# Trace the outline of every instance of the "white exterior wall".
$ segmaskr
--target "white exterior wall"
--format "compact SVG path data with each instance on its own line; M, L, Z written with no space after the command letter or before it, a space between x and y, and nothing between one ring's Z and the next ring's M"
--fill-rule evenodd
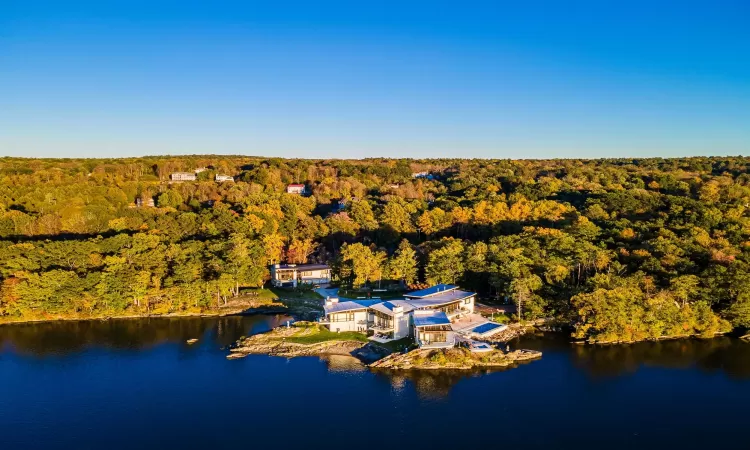
M313 270L295 269L280 269L287 273L292 272L292 277L290 280L282 281L277 279L277 268L272 267L272 282L274 286L280 286L285 282L291 282L294 287L297 287L298 279L302 283L310 283L312 284L327 283L331 281L330 269L317 269ZM301 273L309 273L311 274L302 276Z
M335 332L356 331L363 332L367 332L367 321L369 313L366 309L354 311L354 320L350 321L344 321L330 322L328 326L330 331ZM347 311L343 312L332 313L331 316L351 313L351 311Z
M306 283L326 283L330 281L330 269L318 269L307 271L302 270L299 272L310 272L310 275L300 276L301 282Z
M467 309L472 313L474 312L475 296L471 296L469 300L470 300L470 304L467 304L465 303L467 299L464 300L464 304L463 307Z
M410 334L410 313L400 313L394 316L394 339L400 339L408 337Z

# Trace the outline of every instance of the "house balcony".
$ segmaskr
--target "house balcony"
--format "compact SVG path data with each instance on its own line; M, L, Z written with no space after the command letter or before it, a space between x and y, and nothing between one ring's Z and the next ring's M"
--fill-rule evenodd
M393 325L371 324L368 329L376 333L385 333L394 332L394 328Z
M469 314L472 312L468 309L464 308L459 308L447 313L446 312L447 317L452 320L452 319L463 315Z

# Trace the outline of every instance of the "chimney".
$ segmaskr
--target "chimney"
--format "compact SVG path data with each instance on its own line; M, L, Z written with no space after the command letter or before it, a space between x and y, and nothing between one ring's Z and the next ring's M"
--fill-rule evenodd
M395 314L393 315L403 313L403 306L394 306L392 310L392 312Z
M334 303L338 303L339 299L335 297L326 297L325 305L328 306L330 306L334 304Z

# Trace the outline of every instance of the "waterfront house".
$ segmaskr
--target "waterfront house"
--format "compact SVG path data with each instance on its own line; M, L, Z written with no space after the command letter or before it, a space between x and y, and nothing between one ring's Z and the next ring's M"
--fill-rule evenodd
M304 195L307 193L305 184L289 184L286 189L286 192L290 194Z
M335 332L356 331L365 333L371 326L371 315L369 307L379 302L379 300L350 300L341 302L336 298L327 298L324 307L326 314L325 319L320 322L331 330Z
M321 284L330 282L331 278L331 270L329 266L322 264L276 264L271 267L271 281L274 286L279 287L287 286L291 287L295 287L299 284Z
M475 293L461 290L456 285L442 284L438 284L425 289L412 292L405 295L407 301L418 309L434 309L442 311L452 320L458 319L474 312L474 302L476 295Z
M389 301L378 301L369 308L370 312L371 326L367 329L372 332L371 339L377 342L385 343L394 340L402 339L411 335L411 317L410 313L416 308L408 302L403 300L391 300Z
M176 172L171 174L170 175L170 180L173 181L194 181L197 179L197 175L195 173L187 172Z
M504 326L490 321L478 314L474 314L475 293L461 290L455 285L440 284L406 294L403 299L393 300L353 300L341 302L337 299L327 299L324 306L325 316L320 322L332 331L357 331L366 333L374 342L387 343L411 336L420 347L433 348L451 347L456 343L458 334L468 339L475 338L485 338L503 330Z
M452 328L451 322L445 312L438 310L418 310L413 313L414 337L416 342L420 348L449 348L455 346L455 333Z

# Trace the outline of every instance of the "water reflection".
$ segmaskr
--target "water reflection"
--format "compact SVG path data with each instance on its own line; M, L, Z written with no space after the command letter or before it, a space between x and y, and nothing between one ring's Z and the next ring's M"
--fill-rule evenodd
M212 347L218 349L233 344L238 338L266 331L285 322L289 317L282 315L259 315L213 318L158 318L47 322L0 326L0 349L10 349L17 354L34 357L63 356L92 348L102 348L116 350L144 350L168 343L178 343L188 347L185 340L197 338L203 343L210 342ZM554 355L565 355L575 367L593 377L614 377L635 372L644 367L680 369L696 368L708 373L723 373L735 379L750 379L750 343L735 338L723 337L708 340L690 339L640 343L627 345L573 345L567 336L560 334L537 334L524 336L510 344L512 348L527 348L541 350L545 355L541 361ZM412 371L402 372L379 370L376 375L392 385L394 390L402 389L405 384L413 385L421 397L436 398L447 396L453 386L468 377L482 376L488 371ZM330 372L361 372L369 369L351 356L329 356L324 358Z
M147 349L167 343L184 343L189 339L196 338L210 341L218 347L224 347L233 343L240 337L263 332L284 322L289 317L282 315L272 316L239 316L208 318L153 318L47 322L7 325L0 326L0 349L11 349L18 354L37 357L60 356L76 353L89 348L104 348L116 350L138 350Z
M367 370L367 367L359 360L353 356L343 355L328 355L321 358L326 361L329 372L363 372Z
M389 381L394 391L399 391L408 385L412 385L420 398L427 399L439 399L448 397L453 387L464 379L475 377L480 377L490 373L510 370L513 368L492 368L494 369L474 370L418 370L400 371L381 369L377 370L378 376L383 377Z
M686 339L618 345L604 345L572 344L566 336L548 334L527 336L514 343L516 347L539 349L545 352L565 352L570 353L573 364L593 377L614 377L638 371L641 367L652 367L674 369L686 369L694 367L706 372L720 372L736 379L750 379L750 343L731 337L719 337L712 339Z

